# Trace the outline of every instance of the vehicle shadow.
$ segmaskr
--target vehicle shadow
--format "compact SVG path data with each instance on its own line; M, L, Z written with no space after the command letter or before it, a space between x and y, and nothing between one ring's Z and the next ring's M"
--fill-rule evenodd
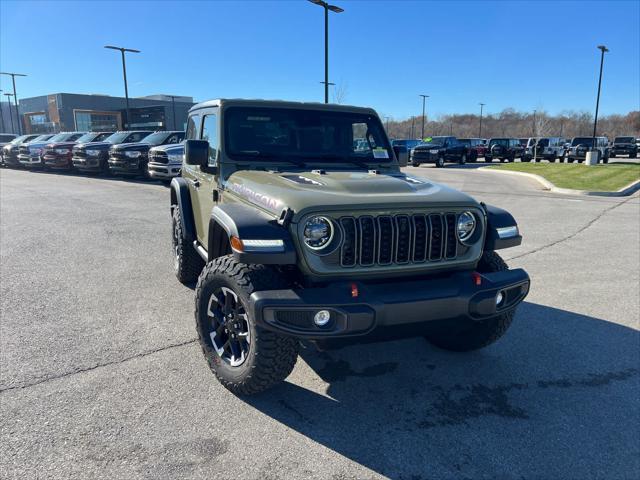
M286 383L260 396L243 399L246 403L308 438L383 476L399 478L636 478L640 468L638 437L640 433L639 331L607 321L536 304L523 303L512 327L503 340L484 350L463 355L438 350L421 339L349 347L342 350L323 352L307 349L301 353L303 363ZM327 384L326 391L314 375L295 374L309 367Z

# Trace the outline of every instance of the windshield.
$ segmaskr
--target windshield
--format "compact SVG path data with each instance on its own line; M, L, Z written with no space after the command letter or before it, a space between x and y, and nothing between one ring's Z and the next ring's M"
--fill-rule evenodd
M157 132L152 134L151 134L146 137L142 140L141 139L141 143L144 143L154 145L161 145L171 133L169 132Z
M422 145L443 145L447 137L427 137L422 141Z
M489 145L490 147L494 145L501 145L507 147L509 146L509 139L491 139L489 143Z
M117 144L122 142L129 134L129 132L117 132L104 139L105 142L113 144Z
M41 135L34 138L31 142L39 142L46 141L52 138L53 135L49 134L44 134L46 135Z
M469 139L458 139L461 144L466 146L470 146L472 145L472 141Z
M68 133L61 133L56 135L55 135L48 140L52 143L67 141L75 135L77 135L78 134Z
M545 138L541 138L543 139L539 139L537 143L538 147L548 147L550 142L549 139Z
M108 136L112 134L108 133L100 133L90 132L84 134L77 139L77 143L85 143L97 141L102 141Z
M30 139L31 138L35 138L31 135L23 135L14 139L8 144L13 145L21 143L26 140Z
M262 107L229 107L225 117L225 140L227 153L232 158L240 160L263 159L263 160L318 161L338 163L342 161L355 161L390 162L393 156L379 119L372 115L361 113Z
M577 137L573 139L571 144L572 146L576 146L580 144L585 144L589 145L593 144L593 137Z
M635 138L633 137L617 137L614 139L614 143L618 144L619 143L635 143Z

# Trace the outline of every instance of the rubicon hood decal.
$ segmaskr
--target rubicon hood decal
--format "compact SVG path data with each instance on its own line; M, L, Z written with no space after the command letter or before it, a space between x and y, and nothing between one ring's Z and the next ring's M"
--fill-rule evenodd
M246 186L233 182L227 184L228 188L240 196L254 203L261 205L274 212L277 213L282 209L284 205L280 200L270 197L269 196L253 190Z

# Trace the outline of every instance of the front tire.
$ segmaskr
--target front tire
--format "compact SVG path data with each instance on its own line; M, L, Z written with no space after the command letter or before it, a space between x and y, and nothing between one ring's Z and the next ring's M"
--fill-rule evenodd
M503 336L511 324L515 315L515 308L495 317L479 321L468 319L462 328L442 331L427 335L427 340L438 347L447 350L459 352L473 351L487 346L493 343ZM498 254L492 251L488 251L483 254L477 269L479 273L488 273L507 270L508 266Z
M459 163L461 165L465 165L467 162L467 156L466 154L462 154L460 158Z
M438 168L442 168L445 166L445 162L444 157L438 157L435 163L436 167Z
M249 298L252 293L263 290L288 288L288 283L276 270L264 265L248 265L237 262L231 254L216 259L207 264L199 278L196 290L195 321L200 344L204 355L211 369L220 383L236 395L249 395L259 393L283 381L293 371L298 355L298 343L294 338L283 336L257 326L250 313Z
M196 281L204 266L204 262L200 256L196 251L193 245L186 241L183 234L183 226L179 207L176 204L173 208L172 219L172 244L174 256L174 271L179 281L184 284L190 284Z

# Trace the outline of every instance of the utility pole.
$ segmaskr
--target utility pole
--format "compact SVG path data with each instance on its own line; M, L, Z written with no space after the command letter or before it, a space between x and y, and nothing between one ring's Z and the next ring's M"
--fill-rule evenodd
M324 83L324 89L325 103L329 103L329 89L330 81L329 83L328 64L329 60L328 51L328 41L329 31L328 27L329 15L329 9L335 13L340 13L344 12L344 9L334 5L329 4L322 0L309 0L310 2L322 7L324 10L324 19L325 45L324 56L325 68Z
M483 107L486 105L483 103L479 103L480 107L480 114L479 129L479 133L478 137L481 138L482 138L482 125L483 111Z
M11 133L15 133L14 125L13 120L13 115L11 103L11 99L10 97L14 95L10 93L4 93L4 94L7 98L7 100L9 104L9 112L11 123Z
M411 118L411 139L415 139L415 129L414 131L415 118L413 115Z
M140 53L139 50L108 45L103 48L116 50L120 51L122 60L123 74L125 91L126 107L126 119L125 130L129 128L130 120L130 112L128 91L127 78L126 73L125 52Z
M422 123L421 136L421 140L425 139L424 138L425 121L426 109L425 111L426 105L426 98L429 98L429 95L420 94L419 96L422 97Z
M601 58L599 78L597 96L596 108L595 113L593 134L592 151L596 150L597 119L598 121L599 104L601 89L602 76L603 70L604 54L610 50L604 45L599 45L597 48L601 50Z
M13 89L13 94L16 110L16 117L18 128L18 134L21 135L22 133L20 117L19 118L18 101L15 79L16 76L22 77L26 77L28 75L19 73L5 72L0 72L0 75L6 75L12 77Z

